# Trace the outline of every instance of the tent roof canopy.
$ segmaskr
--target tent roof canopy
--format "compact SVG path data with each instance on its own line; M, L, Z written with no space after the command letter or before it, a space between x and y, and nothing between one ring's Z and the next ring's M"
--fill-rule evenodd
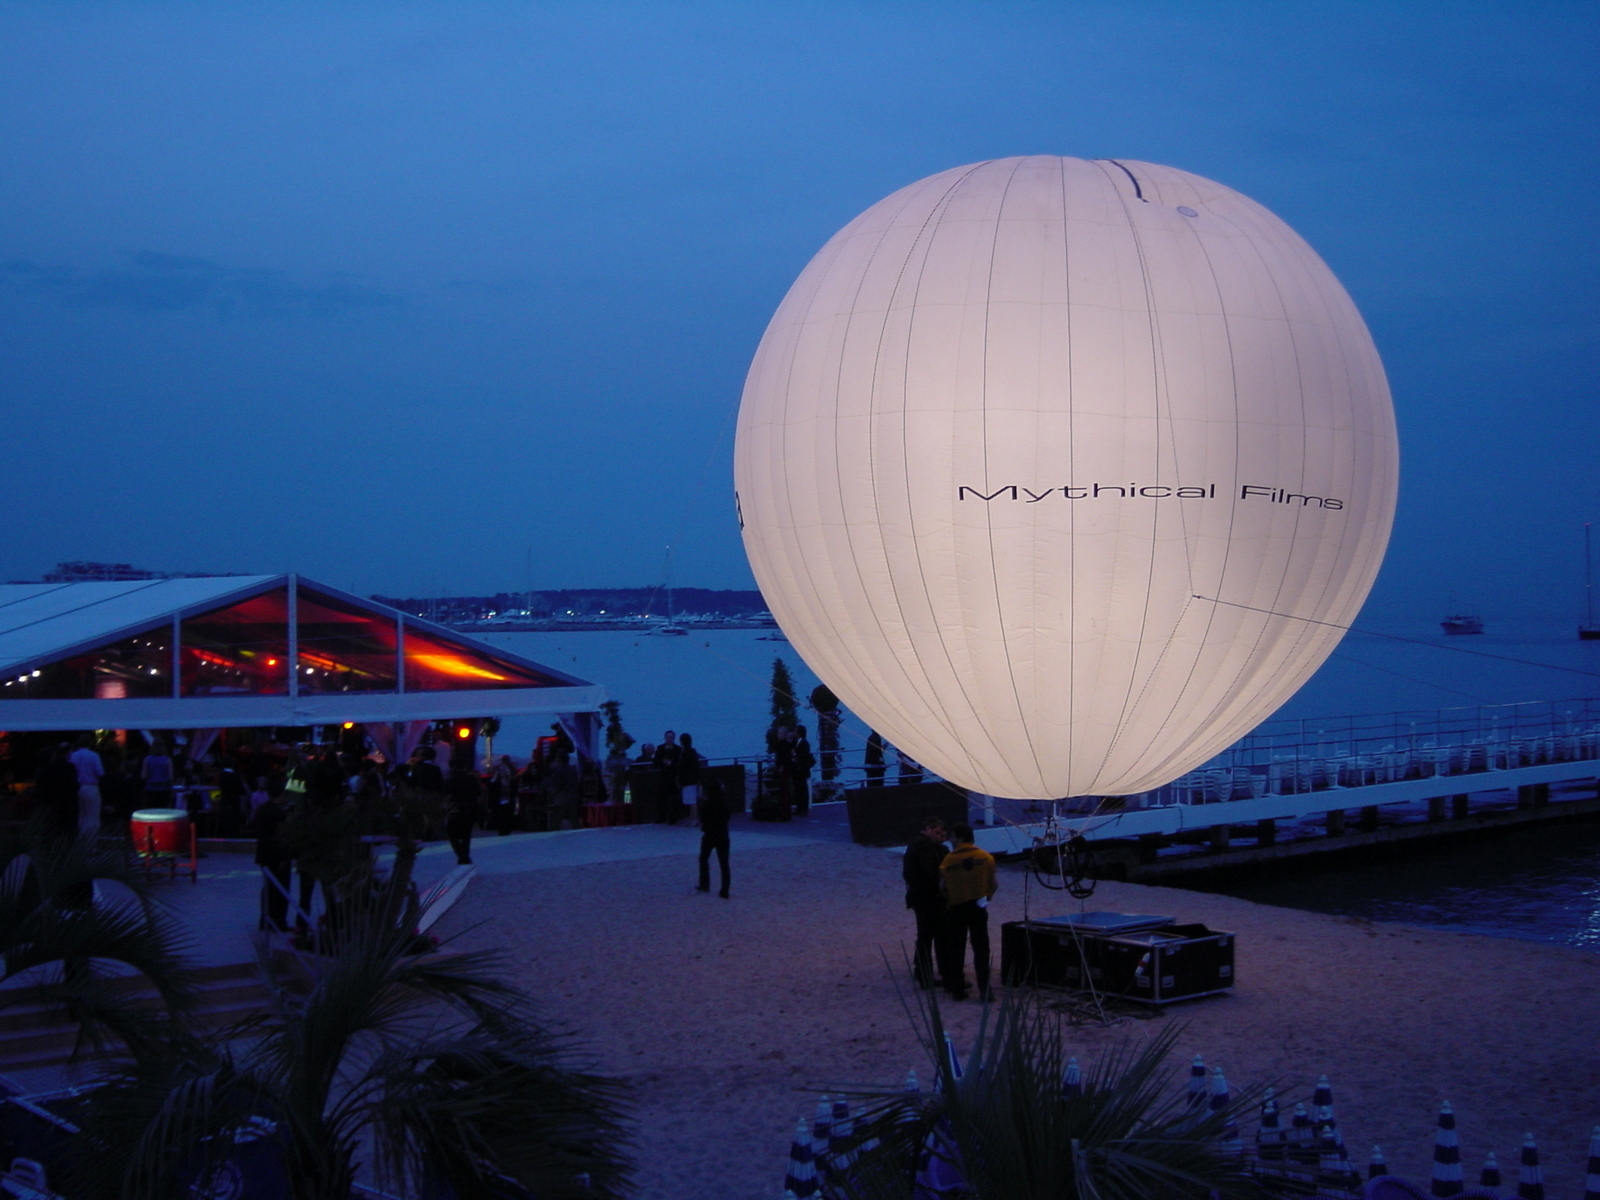
M388 721L595 711L605 697L598 686L380 604L291 574L184 579L0 585L0 729L173 728L322 724L337 721Z

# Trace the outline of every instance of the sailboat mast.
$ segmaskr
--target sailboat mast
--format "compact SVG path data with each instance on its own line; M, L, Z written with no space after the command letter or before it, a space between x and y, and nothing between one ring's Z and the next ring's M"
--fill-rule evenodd
M1586 570L1585 587L1586 610L1585 619L1585 629L1593 629L1594 625L1592 602L1592 565L1591 542L1591 523L1585 522L1585 566Z
M1584 619L1578 630L1579 640L1590 641L1600 641L1600 629L1595 626L1593 606L1592 555L1592 526L1587 521L1584 526L1585 540L1585 586L1584 590L1585 604Z

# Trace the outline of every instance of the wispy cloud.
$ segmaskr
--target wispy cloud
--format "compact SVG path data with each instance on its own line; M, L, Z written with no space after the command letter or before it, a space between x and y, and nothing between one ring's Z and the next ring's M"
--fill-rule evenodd
M283 271L229 267L197 258L149 252L131 255L127 267L86 272L70 268L46 266L27 259L0 260L0 290L53 298L66 306L80 308L116 308L138 312L169 312L198 309L253 317L316 316L402 304L401 296L348 280L317 281L298 279Z

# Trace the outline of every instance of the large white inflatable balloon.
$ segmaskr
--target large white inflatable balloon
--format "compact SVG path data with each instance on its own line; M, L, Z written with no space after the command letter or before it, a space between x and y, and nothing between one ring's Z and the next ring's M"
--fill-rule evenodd
M891 741L950 780L989 794L1030 798L1137 793L1170 782L1236 740L1286 700L1327 656L1367 595L1387 542L1397 490L1394 420L1382 367L1361 317L1333 274L1301 238L1258 203L1207 179L1156 164L1038 156L965 165L915 183L866 210L826 244L793 285L767 329L749 373L739 418L735 478L748 557L781 628L821 679Z

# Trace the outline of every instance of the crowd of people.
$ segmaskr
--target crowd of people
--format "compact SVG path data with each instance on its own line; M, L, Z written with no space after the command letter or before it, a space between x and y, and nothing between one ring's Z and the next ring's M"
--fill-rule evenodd
M205 745L198 759L182 734L114 739L85 733L72 741L41 748L31 795L46 830L57 835L95 835L104 823L122 824L139 809L183 809L204 837L256 839L256 860L278 884L267 889L267 921L285 928L296 859L316 857L304 848L306 827L320 814L345 811L365 834L381 836L410 819L419 838L447 838L459 864L471 864L473 834L570 829L585 825L584 804L614 804L653 795L653 820L672 826L691 820L702 831L697 891L710 892L710 858L718 859L719 896L729 896L729 817L735 807L690 734L667 730L659 742L638 745L607 736L612 753L602 762L580 754L558 723L521 765L502 754L479 767L470 742L455 743L441 727L400 762L390 761L356 733L334 745L295 745L251 740ZM959 930L981 961L979 990L987 988L987 938L973 897L950 906L940 864L955 853L927 839L932 829L907 857L908 904L917 911L919 979L933 979L934 944L946 945L949 931ZM777 724L771 729L751 816L781 821L808 816L816 759L804 724ZM865 786L883 786L890 753L898 764L898 783L920 783L923 768L872 732L864 754ZM317 870L301 862L299 895L301 911L309 910ZM410 818L401 813L407 797L414 802ZM922 862L915 886L910 871Z

